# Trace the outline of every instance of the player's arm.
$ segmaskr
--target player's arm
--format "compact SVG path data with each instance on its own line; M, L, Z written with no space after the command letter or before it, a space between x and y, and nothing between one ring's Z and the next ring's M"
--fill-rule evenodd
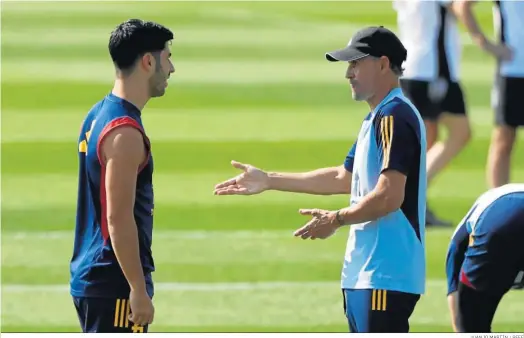
M127 280L132 290L146 293L146 287L145 280L140 258L137 226L134 216L134 208L137 173L146 156L146 150L141 132L133 127L123 126L109 132L100 146L102 153L102 160L105 164L105 184L107 204L106 208L108 229L110 238L116 257Z
M347 155L343 165L334 167L324 168L302 173L282 173L268 172L269 184L269 190L285 191L320 195L347 194L351 193L351 184L353 165L356 147L356 142Z
M458 297L457 293L459 281L459 275L468 245L469 236L466 225L466 221L464 219L456 229L452 237L448 250L446 260L446 273L448 289L447 292L448 306L450 313L452 327L455 332L459 332L460 323L458 323Z
M400 208L404 201L405 187L407 176L412 165L420 156L420 141L413 125L409 123L408 119L412 112L408 105L395 104L389 107L385 107L382 115L377 119L375 128L377 137L377 144L382 154L382 162L381 173L375 188L358 203L339 211L339 219L345 224L353 224L376 220Z
M472 39L475 44L484 50L488 41L485 35L482 31L479 25L473 12L473 6L478 1L474 0L456 0L451 3L449 7L457 18L463 23Z
M499 60L511 60L512 56L512 51L502 43L500 44L490 41L482 31L474 14L473 13L473 5L478 1L474 0L454 0L450 6L451 10L461 23L462 22L471 37L473 42L484 51L489 53Z

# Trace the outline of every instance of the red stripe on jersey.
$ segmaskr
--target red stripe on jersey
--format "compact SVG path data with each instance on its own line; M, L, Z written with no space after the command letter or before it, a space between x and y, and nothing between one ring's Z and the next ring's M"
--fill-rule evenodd
M100 192L101 214L101 230L104 241L104 244L107 244L107 241L109 237L109 233L107 221L107 202L106 198L105 177L105 166L101 166L101 168L100 175L101 173L100 182Z
M99 136L97 143L97 156L101 166L100 189L101 217L101 229L104 241L107 241L109 237L109 233L107 221L107 206L105 182L105 164L102 158L101 149L101 145L106 136L112 131L120 127L129 126L136 128L141 132L143 136L148 148L150 147L149 139L147 137L143 129L137 121L129 117L121 117L113 120L104 127ZM140 172L148 163L150 155L149 148L146 151L146 157L144 161L140 166L138 172Z
M469 279L466 275L464 271L461 268L460 277L460 282L469 287L473 289L475 289L475 288L472 284Z

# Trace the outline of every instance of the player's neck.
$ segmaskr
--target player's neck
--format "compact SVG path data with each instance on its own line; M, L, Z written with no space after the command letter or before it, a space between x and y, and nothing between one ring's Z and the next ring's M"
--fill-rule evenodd
M385 86L381 86L373 96L367 101L369 106L372 111L378 106L391 91L399 87L399 84L397 80L383 84Z
M150 98L149 93L149 88L146 86L142 88L139 86L137 86L138 81L134 81L130 78L125 79L116 79L112 91L114 95L119 97L128 101L137 107L141 112L144 107Z

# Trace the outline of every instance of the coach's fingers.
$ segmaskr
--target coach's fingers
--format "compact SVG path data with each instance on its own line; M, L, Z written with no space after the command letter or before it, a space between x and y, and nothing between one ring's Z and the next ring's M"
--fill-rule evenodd
M294 236L297 237L301 237L299 238L305 239L309 238L311 235L311 229L308 227L303 227L295 232Z
M299 209L299 213L303 215L310 215L315 217L320 215L320 210L318 209Z
M248 193L249 192L247 188L238 186L234 185L236 186L231 186L222 188L215 190L215 195L244 195Z
M305 225L299 229L295 231L294 236L296 237L300 236L301 238L306 239L310 236L311 236L313 231L314 231L314 227L317 221L317 219L312 219Z
M295 237L301 236L308 231L309 225L307 224L303 226L295 231L294 234Z
M244 171L244 172L248 170L249 166L249 165L238 162L234 160L231 161L232 166L236 168Z
M312 237L313 233L312 229L308 229L308 231L304 233L300 236L304 240Z
M218 189L226 187L233 185L237 183L238 176L237 176L220 183L219 183L215 185L215 189Z

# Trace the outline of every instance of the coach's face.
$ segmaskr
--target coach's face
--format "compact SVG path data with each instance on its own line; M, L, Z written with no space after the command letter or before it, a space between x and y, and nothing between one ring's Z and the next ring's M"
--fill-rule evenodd
M363 58L349 62L348 68L346 73L346 77L349 81L351 86L353 99L357 101L366 101L375 95L375 87L380 77L381 72L380 69L380 64L375 58L369 57L365 57Z
M163 96L168 85L168 80L170 76L175 70L170 58L171 58L171 53L170 49L168 45L166 45L166 48L159 53L154 53L154 67L152 67L151 74L149 79L150 95L152 97L158 97Z

